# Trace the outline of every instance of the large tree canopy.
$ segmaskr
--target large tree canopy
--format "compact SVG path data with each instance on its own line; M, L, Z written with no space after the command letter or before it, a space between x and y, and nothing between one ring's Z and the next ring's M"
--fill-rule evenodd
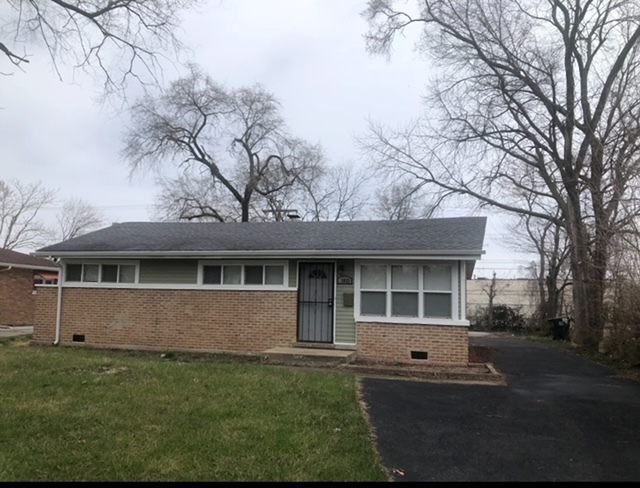
M623 231L638 214L637 186L639 173L640 91L638 44L640 37L640 4L633 0L425 0L414 3L415 9L391 0L370 0L364 14L369 21L368 48L373 53L388 53L395 37L413 26L423 29L418 48L433 61L438 73L431 82L426 118L401 131L374 130L367 148L380 167L411 174L443 194L467 195L480 203L518 214L539 218L561 226L568 235L574 288L575 340L594 346L601 336L604 285L612 236Z
M62 78L62 65L87 70L103 82L106 94L123 91L129 78L135 78L144 83L155 82L160 71L159 59L167 49L178 49L182 46L175 34L179 21L179 14L181 10L196 4L201 0L4 0L0 8L0 61L0 73L8 74L12 68L25 69L26 64L36 59L32 51L34 44L45 48L58 75Z
M260 85L231 89L218 84L193 65L188 75L173 82L156 96L147 95L131 107L132 123L126 134L124 155L133 170L144 168L158 169L167 164L183 170L183 176L172 182L163 183L164 206L178 213L180 218L204 217L219 221L236 220L247 221L256 217L256 204L268 206L276 213L284 209L293 186L311 182L324 171L324 155L321 148L291 135L282 117L279 101Z

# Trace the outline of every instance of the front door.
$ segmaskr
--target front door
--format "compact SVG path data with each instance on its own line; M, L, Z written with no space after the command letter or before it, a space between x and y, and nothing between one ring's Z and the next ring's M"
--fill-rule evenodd
M298 341L305 342L333 343L333 305L334 283L334 263L300 263L299 274L298 321Z

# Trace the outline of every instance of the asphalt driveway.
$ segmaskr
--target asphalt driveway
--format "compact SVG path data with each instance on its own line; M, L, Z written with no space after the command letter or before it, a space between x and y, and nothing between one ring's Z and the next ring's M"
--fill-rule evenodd
M472 339L474 344L488 346L495 350L494 363L508 378L508 386L461 385L374 379L362 379L363 393L378 439L378 446L384 465L391 469L397 481L504 481L508 480L537 481L549 480L572 481L640 480L640 383L615 377L614 371L550 346L530 343L516 338L481 337Z

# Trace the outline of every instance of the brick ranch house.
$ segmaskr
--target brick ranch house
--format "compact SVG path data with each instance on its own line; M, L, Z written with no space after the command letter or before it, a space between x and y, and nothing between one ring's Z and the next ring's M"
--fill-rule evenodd
M34 337L35 342L69 345L82 344L95 347L244 353L257 354L277 346L314 346L355 350L359 358L440 364L466 364L468 360L468 321L465 316L466 279L470 277L476 260L481 257L486 221L485 217L393 221L228 223L121 223L39 250L34 254L58 259L64 270L58 288L38 291Z
M58 268L56 264L46 259L35 257L15 251L0 248L0 326L29 326L33 325L36 298L35 294L35 283L57 283Z

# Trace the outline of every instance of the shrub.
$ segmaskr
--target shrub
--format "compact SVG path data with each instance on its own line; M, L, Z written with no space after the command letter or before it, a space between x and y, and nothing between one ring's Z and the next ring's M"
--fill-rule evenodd
M479 310L475 318L474 328L485 330L501 331L520 332L525 329L527 322L525 317L520 312L520 307L511 307L504 305L495 305L493 308L493 320L491 320L491 314L489 308L485 307Z

